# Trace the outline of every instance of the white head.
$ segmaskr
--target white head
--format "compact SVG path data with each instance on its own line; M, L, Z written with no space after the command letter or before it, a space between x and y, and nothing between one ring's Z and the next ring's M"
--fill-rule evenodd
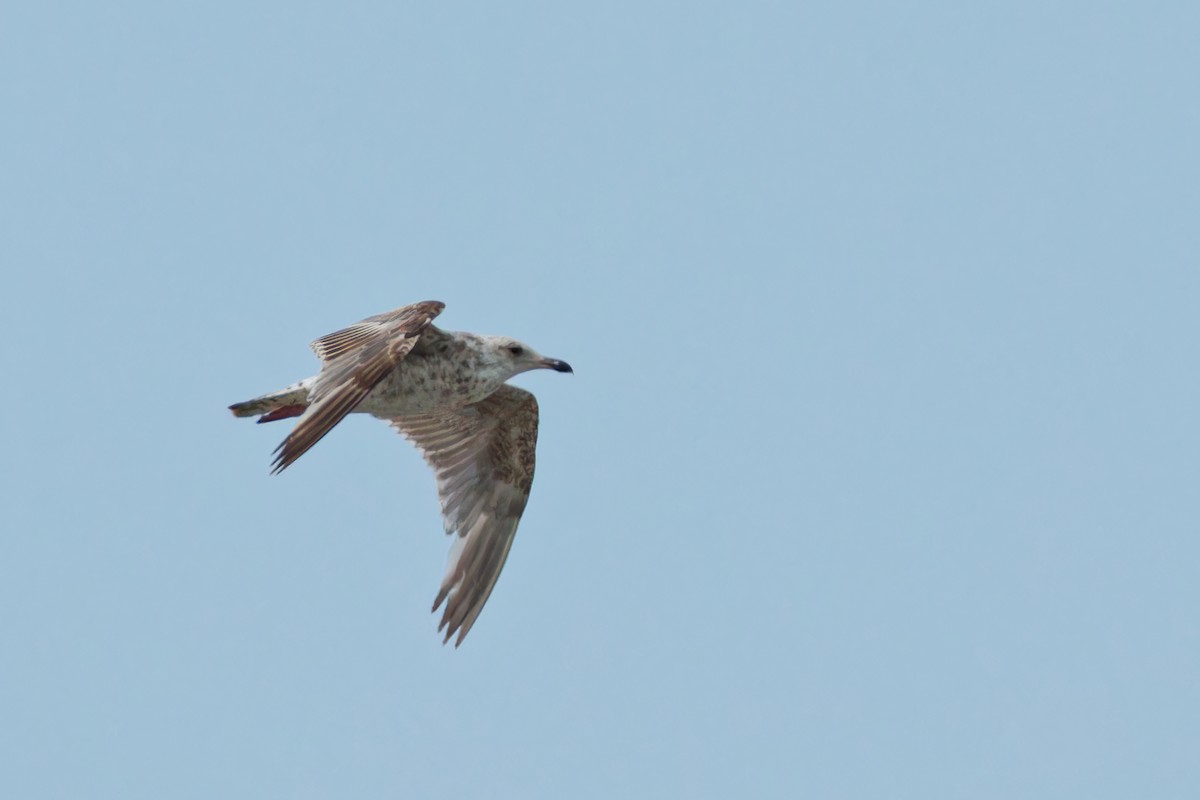
M509 337L497 336L487 336L483 338L487 352L495 359L494 363L503 368L511 376L535 369L551 369L558 372L573 373L571 366L562 360L545 357L523 343Z

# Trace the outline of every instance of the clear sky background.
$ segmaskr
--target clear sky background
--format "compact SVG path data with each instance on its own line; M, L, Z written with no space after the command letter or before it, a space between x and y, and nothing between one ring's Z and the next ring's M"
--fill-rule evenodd
M0 15L0 238L5 406L0 453L0 796L7 798L888 798L1185 798L1200 786L1200 380L1197 376L1200 299L1200 10L1186 2L368 3L206 3L10 3ZM575 366L576 375L521 375L542 405L538 479L506 571L463 648L442 647L430 609L447 554L430 473L408 443L371 418L351 418L280 478L267 476L271 451L289 428L231 419L224 407L313 373L309 340L368 315L421 299L445 300L442 327L512 335Z

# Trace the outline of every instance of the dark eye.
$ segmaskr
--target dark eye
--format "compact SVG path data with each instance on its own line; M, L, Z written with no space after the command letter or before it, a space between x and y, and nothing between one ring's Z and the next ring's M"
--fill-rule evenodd
M524 351L523 347L516 345L512 345L507 348L510 353L514 356L518 357L523 355Z

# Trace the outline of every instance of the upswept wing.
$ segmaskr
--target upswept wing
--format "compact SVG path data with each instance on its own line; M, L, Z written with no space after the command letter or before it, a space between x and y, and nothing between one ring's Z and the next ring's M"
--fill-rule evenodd
M394 418L390 423L417 446L435 473L446 533L455 536L443 580L432 609L446 603L438 631L445 629L445 642L457 633L455 645L460 645L486 603L507 558L533 479L538 422L538 405L532 393L506 384L488 398L458 410Z
M309 406L289 435L276 449L272 472L276 474L287 468L314 445L359 404L370 392L413 348L422 334L445 306L439 301L424 301L371 317L353 325L315 340L310 346L324 362L309 394Z

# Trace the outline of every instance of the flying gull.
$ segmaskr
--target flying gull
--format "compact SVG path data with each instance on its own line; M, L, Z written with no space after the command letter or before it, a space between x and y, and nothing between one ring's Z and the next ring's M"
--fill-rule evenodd
M322 362L319 373L281 390L228 407L236 417L260 416L259 423L299 416L297 424L275 451L272 474L284 471L351 412L364 412L385 420L419 449L435 474L446 534L454 536L447 567L432 610L446 603L438 631L445 629L445 642L457 633L456 648L463 641L488 599L505 562L533 482L539 408L532 393L505 383L516 374L542 368L571 373L567 362L544 357L515 339L441 330L431 323L445 307L440 301L424 301L380 314L315 340L311 346Z

